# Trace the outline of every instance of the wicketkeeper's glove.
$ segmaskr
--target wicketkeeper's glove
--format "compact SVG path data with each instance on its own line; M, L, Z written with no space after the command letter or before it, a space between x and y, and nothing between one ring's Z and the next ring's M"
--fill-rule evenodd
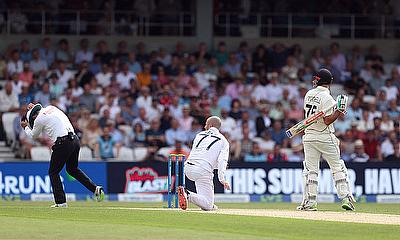
M346 111L348 103L348 96L346 95L338 95L336 100L337 104L336 109L344 114L346 114Z

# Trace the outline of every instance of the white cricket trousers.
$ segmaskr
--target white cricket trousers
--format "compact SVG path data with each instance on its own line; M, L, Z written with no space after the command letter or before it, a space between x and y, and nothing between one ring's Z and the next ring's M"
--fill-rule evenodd
M303 137L305 158L304 165L305 182L309 187L304 193L315 198L317 194L318 178L318 174L320 167L320 157L322 156L327 162L331 170L333 179L337 190L338 197L341 199L351 195L351 192L347 178L347 169L343 161L340 157L340 150L339 146L340 142L334 134L322 134L318 136L306 135ZM303 197L308 198L305 194Z
M195 165L185 164L185 174L190 180L195 182L196 190L197 193L190 192L188 197L188 201L198 206L203 210L209 211L213 209L214 203L214 191L213 178L213 174Z

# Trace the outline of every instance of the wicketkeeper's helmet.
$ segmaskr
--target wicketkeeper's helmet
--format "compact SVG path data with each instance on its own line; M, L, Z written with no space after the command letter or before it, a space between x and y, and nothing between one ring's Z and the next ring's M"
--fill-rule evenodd
M313 77L313 84L314 86L327 85L331 84L333 81L333 76L329 70L324 68L321 68Z

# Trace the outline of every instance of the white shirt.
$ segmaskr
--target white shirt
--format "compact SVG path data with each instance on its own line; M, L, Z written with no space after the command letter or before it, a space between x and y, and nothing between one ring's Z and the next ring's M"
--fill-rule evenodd
M136 101L137 106L140 108L146 108L144 109L148 110L146 109L151 107L152 100L152 97L151 96L147 96L147 98L143 96L139 96Z
M221 118L221 131L226 132L230 134L237 126L237 125L234 119L233 118L228 116L227 118Z
M35 118L33 129L31 129L27 126L24 130L25 130L26 134L32 138L36 138L43 132L51 138L54 143L57 138L63 136L68 135L68 132L74 132L74 128L66 115L61 110L54 106L49 106L41 109L36 119Z
M198 133L195 138L193 142L193 146L187 161L193 164L202 168L211 173L213 173L213 169L218 169L218 178L220 182L225 182L225 173L228 161L229 155L229 143L224 136L220 133L218 129L211 127L209 130Z
M99 85L103 86L101 87L106 87L110 85L111 81L112 73L110 72L105 73L101 72L100 72L95 75L95 76Z
M312 89L307 92L304 99L304 104L305 118L306 118L322 110L326 109L326 108L335 104L335 101L331 95L329 89L321 86ZM333 133L334 129L333 124L327 125L324 122L323 118L319 118L314 124L305 129L305 134L311 134L318 135L322 133ZM326 112L326 116L330 116L333 112L332 108Z
M126 74L125 74L122 72L121 72L117 74L116 77L117 82L120 84L121 89L129 89L130 87L130 80L132 79L136 79L136 75L134 73L130 72L129 72Z
M281 85L277 84L278 85L268 84L265 88L267 99L269 102L274 103L275 103L282 99L282 97L283 89Z
M16 73L21 73L23 70L23 62L20 60L19 60L16 62L12 61L8 62L7 66L7 70L10 75Z
M57 70L56 69L56 74L57 74L59 79L59 83L63 85L63 86L65 89L68 85L68 81L72 78L74 77L72 71L66 69L62 74L61 71Z
M257 102L263 100L267 100L268 98L267 93L266 86L258 85L253 89L255 90L251 93L251 97L253 97Z

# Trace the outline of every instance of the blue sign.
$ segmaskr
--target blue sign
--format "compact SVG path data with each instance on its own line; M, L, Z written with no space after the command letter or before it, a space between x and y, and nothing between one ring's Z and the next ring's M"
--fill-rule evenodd
M0 163L0 195L15 195L41 193L50 193L52 192L50 180L48 173L49 162L36 162L32 163L20 162L14 162L12 163ZM95 184L102 185L105 189L107 191L106 163L99 163L96 162L92 163L80 163L79 166L92 180ZM64 167L60 174L64 187L66 193L77 193L86 194L90 192L76 180L67 174Z

